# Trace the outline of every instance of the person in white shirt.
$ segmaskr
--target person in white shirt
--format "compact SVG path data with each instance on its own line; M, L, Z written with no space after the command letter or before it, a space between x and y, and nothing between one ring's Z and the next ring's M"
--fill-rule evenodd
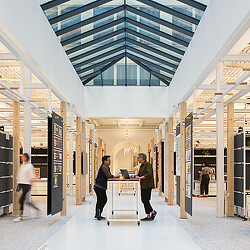
M18 217L14 220L15 222L22 221L23 221L23 214L24 204L26 197L27 194L31 189L32 182L34 178L34 166L30 163L29 162L30 157L29 154L25 153L21 155L21 161L23 164L18 168L17 177L17 182L18 186L17 187L17 191L21 191L22 189L22 193L19 201L20 205L20 212ZM27 202L27 204L33 207L37 212L39 215L40 209L30 202Z

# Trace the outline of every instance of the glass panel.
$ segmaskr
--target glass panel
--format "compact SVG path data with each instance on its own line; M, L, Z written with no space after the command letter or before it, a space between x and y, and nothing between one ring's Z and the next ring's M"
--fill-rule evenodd
M158 45L156 45L152 43L148 43L147 45L145 40L141 40L140 42L149 46L157 49L162 51L163 52L168 53L166 54L172 55L180 59L183 57L181 55L174 52L170 50L164 48ZM137 41L137 38L133 36L130 36L130 38ZM137 47L137 45L133 45L129 43L127 43L134 47ZM141 46L138 46L138 48L140 47L141 49ZM149 54L149 51L148 52Z
M111 67L102 73L103 83L104 86L109 86L114 85L114 66ZM101 78L101 74L95 78L94 81L94 86L100 86L102 85ZM96 71L100 70L100 69L104 66L100 67L99 67L94 70Z
M160 84L160 80L154 76L152 74L151 77L151 86L159 86Z
M150 74L149 72L140 67L140 85L143 86L149 86L149 82ZM151 86L159 86L160 84L160 80L152 75L151 76ZM159 73L161 72L157 69L154 69L154 71ZM151 69L153 70L152 66ZM147 66L147 67L151 68L148 66Z
M142 68L140 66L140 85L143 86L149 86L149 79L150 73Z
M95 60L90 63L85 64L85 65L78 68L75 70L78 70L89 67L89 66L94 65L98 63L100 63L107 59L111 59L109 63L108 61L109 64L113 59L112 58L119 55L120 54L124 52L124 50L121 50L121 51L111 54L108 55L104 57L100 58L97 60L96 61L94 56L93 59L93 60ZM102 65L102 67L104 66L106 65Z
M93 29L94 28L96 28L108 23L114 21L114 16L112 16L107 18L106 18L94 23ZM114 7L105 7L102 6L95 8L93 14L94 16L110 10ZM95 37L92 38L96 39L100 37L110 33L114 31L114 26L113 28L103 31L93 36ZM102 42L101 45L107 44L106 43L106 42ZM112 41L115 39L109 39Z
M133 86L137 85L137 65L127 65L127 85L129 86Z
M71 26L81 21L81 14L74 16L71 18L66 19L65 21L61 22L61 29L63 29L69 26ZM69 39L73 37L81 34L81 29L79 28L63 35L60 37L62 42L63 41ZM74 6L70 7L66 8L68 9L63 9L61 10L61 14L63 14L67 11L65 10L70 11L75 9L80 6ZM80 41L77 41L70 45L72 46L76 46L80 45Z
M127 65L127 85L130 86L136 86L137 84L137 66L135 65ZM122 65L117 65L117 85L121 86L125 86L125 66L124 64Z
M100 43L97 43L97 44L90 46L78 51L79 52L72 53L70 56L70 58L72 58L86 52L91 51L96 49L94 48L98 48L104 45ZM124 45L124 41L123 43L121 43L112 47L112 49L116 48L117 47ZM106 45L107 44L111 42L112 42L113 38L111 39L105 40ZM98 55L106 51L107 50L103 51L102 51L95 54L96 55ZM121 38L124 37L124 34L123 34ZM116 40L116 36L114 39ZM86 59L88 58L83 58ZM111 49L110 47L109 49Z
M173 60L169 59L166 60L166 57L161 55L162 54L158 54L147 49L144 49L143 47L131 44L132 43L128 43L129 47L132 47L138 50L138 51L146 53L159 59L163 60L167 62L175 65L178 66L179 63ZM157 49L162 52L162 49L160 48ZM174 70L172 69L174 68L170 67L171 70ZM130 52L130 49L127 50ZM140 54L139 56L141 56Z
M152 39L160 41L168 45L170 45L181 50L185 51L188 48L184 46L171 41L165 38L161 37L160 36L150 32L143 29L141 29L137 28L139 29L139 33L140 33L150 38L154 38ZM139 42L141 42L147 45L150 45L151 43L145 39L139 38L137 38ZM129 34L128 37L131 38L132 38L132 35Z
M105 71L103 73L103 82L104 86L107 86L114 85L114 66L111 67Z

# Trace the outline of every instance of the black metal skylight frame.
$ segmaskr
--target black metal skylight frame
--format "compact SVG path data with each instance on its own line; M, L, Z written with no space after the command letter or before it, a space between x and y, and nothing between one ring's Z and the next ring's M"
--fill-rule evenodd
M158 17L152 15L127 4L124 0L124 4L87 19L74 24L65 28L61 28L55 32L57 36L61 36L85 26L118 13L124 11L124 16L118 19L61 41L62 46L66 46L110 28L124 23L124 27L113 32L102 36L68 49L66 51L83 84L85 85L99 75L101 75L101 81L103 86L102 73L125 57L125 86L127 86L127 58L145 70L150 73L149 82L149 87L151 83L151 76L153 75L165 84L169 85L185 51L181 48L177 48L165 42L158 40L127 27L127 23L131 25L145 31L163 38L167 41L179 44L183 48L188 47L189 42L140 22L132 19L126 15L127 12L131 13L151 21L182 34L191 39L194 34L194 32L177 25ZM111 0L96 0L90 3L49 19L50 24L53 25L66 20L72 17L113 1ZM163 12L183 20L188 23L195 25L199 25L199 19L192 17L152 0L136 0L139 2ZM201 11L205 11L206 5L193 0L176 0L182 3L197 9ZM70 1L71 0L53 0L41 5L41 8L46 11L52 8ZM81 53L82 50L112 38L122 34L125 36L109 43ZM102 68L83 76L82 74L97 68L97 66ZM149 45L137 40L139 38L155 46ZM151 67L161 70L165 74L154 71ZM86 58L103 51L105 51L101 54L85 59ZM72 56L70 55L77 52L81 54ZM164 49L172 52L166 53ZM103 58L107 58L101 61L99 61ZM110 49L109 52L104 50ZM164 61L161 57L166 58ZM171 54L173 52L176 56ZM163 48L162 50L157 47ZM142 50L148 51L148 53Z

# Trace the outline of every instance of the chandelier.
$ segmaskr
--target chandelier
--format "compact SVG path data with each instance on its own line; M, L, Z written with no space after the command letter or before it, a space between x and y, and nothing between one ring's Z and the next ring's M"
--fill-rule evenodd
M137 153L137 148L135 147L128 147L124 148L124 157L126 154L130 154L128 153L132 151L134 154Z

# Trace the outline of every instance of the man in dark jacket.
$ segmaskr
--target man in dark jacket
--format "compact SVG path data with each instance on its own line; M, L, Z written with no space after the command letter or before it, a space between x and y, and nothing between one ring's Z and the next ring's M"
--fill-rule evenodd
M154 188L154 180L153 169L151 165L147 160L146 162L146 154L142 153L138 154L138 160L141 165L139 169L138 176L136 177L140 179L141 191L141 199L144 206L147 217L143 218L142 221L151 221L155 219L157 213L152 207L150 203L152 189Z
M109 167L111 163L110 156L108 155L102 157L102 164L100 168L99 169L97 176L95 180L94 189L95 192L97 197L96 210L95 219L99 220L104 219L106 218L104 217L102 217L101 214L103 211L103 209L107 202L107 197L106 193L107 187L107 179L112 178L119 178L119 176L113 176L110 171L110 167Z

